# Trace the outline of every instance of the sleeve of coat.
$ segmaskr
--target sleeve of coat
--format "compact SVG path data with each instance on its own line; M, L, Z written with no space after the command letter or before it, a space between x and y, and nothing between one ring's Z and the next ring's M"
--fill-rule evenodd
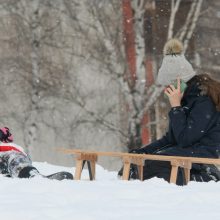
M214 113L216 112L215 107L210 98L206 97L198 97L197 101L194 104L187 117L182 107L180 107L172 108L169 114L172 131L174 135L176 141L179 146L186 147L198 142L202 136L204 136L208 128L208 126L213 117Z
M170 145L169 138L167 136L167 134L165 135L160 139L155 141L150 144L146 145L139 149L135 150L136 153L140 153L140 154L142 153L151 154L158 150L159 150L164 147Z

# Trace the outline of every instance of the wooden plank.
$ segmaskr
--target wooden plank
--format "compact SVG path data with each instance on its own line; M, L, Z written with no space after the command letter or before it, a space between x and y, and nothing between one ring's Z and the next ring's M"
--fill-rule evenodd
M79 159L77 159L76 162L76 168L74 178L74 180L80 180L81 178L82 168L83 160Z
M124 180L128 180L129 178L130 167L130 163L129 162L125 162L124 165L123 174L122 179Z
M131 165L129 157L125 156L124 158L123 156L123 166L124 164L122 179L125 180L129 180L130 169L130 165Z
M186 168L184 168L184 172L186 180L186 183L187 185L190 180L190 169Z
M141 154L126 153L116 152L105 152L89 151L73 149L60 149L63 153L70 154L78 154L82 152L85 153L92 153L97 155L98 156L107 156L118 157L131 156L135 158L135 157L142 158L146 160L152 160L169 161L176 160L176 159L180 160L189 161L193 163L212 164L220 165L220 159L203 158L189 157L171 156L159 155Z
M176 184L177 177L178 167L179 166L173 165L172 164L170 179L170 183L172 183Z

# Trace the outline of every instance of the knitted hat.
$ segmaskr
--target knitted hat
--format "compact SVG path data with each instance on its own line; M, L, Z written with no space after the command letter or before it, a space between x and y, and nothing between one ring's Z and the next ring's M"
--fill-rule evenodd
M185 82L186 82L196 75L195 71L193 70L192 66L186 59L183 53L183 46L182 44L179 40L175 39L171 39L165 44L164 49L164 56L161 67L160 67L157 78L157 84L161 85L166 86L170 84L179 77L179 78Z
M13 142L13 137L11 133L10 132L9 128L5 127L1 128L0 129L0 141L6 143Z

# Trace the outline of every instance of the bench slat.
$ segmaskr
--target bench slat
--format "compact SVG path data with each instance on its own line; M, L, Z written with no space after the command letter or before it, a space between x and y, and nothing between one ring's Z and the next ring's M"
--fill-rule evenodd
M82 153L95 154L98 156L102 156L121 157L128 156L137 157L145 159L153 160L168 161L177 160L175 159L189 161L193 163L212 164L220 165L220 159L205 158L187 157L173 156L159 155L141 154L126 153L118 152L106 152L94 151L90 151L74 149L58 149L64 153L69 154L78 154Z

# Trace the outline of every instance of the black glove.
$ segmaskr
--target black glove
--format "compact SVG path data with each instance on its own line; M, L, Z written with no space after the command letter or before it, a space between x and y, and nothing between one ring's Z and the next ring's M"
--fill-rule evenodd
M145 152L144 148L140 148L136 149L132 149L128 152L130 153L139 154L144 154Z

